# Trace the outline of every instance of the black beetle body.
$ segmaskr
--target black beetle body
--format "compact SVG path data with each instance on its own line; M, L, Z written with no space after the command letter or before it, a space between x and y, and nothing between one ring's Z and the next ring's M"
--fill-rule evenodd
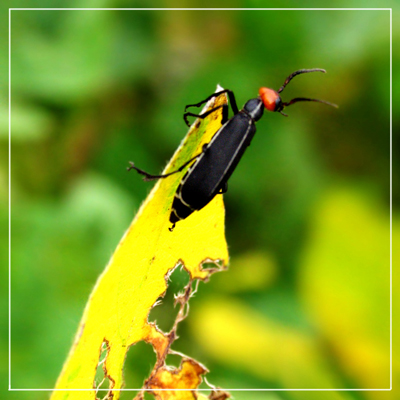
M264 108L261 99L252 99L247 103L245 107L230 119L219 129L210 142L185 174L176 192L172 206L170 218L170 222L174 224L180 220L187 218L193 211L201 209L209 203L217 194L226 192L227 188L227 182L238 164L246 149L250 143L256 131L255 121L261 118ZM251 115L256 114L257 119Z
M214 135L209 143L203 146L202 152L185 163L177 170L164 175L152 175L138 168L131 161L128 170L133 169L145 176L145 180L164 178L181 171L187 164L192 164L182 179L175 194L169 220L173 224L169 231L172 231L178 221L186 219L190 214L203 208L218 194L226 192L228 181L250 143L256 131L255 122L261 118L265 108L270 111L277 111L286 116L283 112L283 108L300 101L311 101L324 103L336 107L336 105L322 100L298 97L284 103L279 95L292 78L299 74L317 71L326 72L322 69L302 69L291 74L278 91L263 87L259 89L259 97L247 101L242 110L238 110L234 93L230 90L223 90L213 94L201 102L186 106L184 116L185 123L190 126L187 117L191 116L199 118L204 118L221 107L223 108L222 126ZM234 116L228 120L228 106L226 105L216 107L199 115L186 111L188 107L197 107L224 93L228 95Z

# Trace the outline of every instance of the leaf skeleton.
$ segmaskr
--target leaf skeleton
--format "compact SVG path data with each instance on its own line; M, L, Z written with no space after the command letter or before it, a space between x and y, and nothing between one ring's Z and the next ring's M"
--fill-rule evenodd
M265 108L270 111L279 112L283 115L288 116L281 110L297 102L306 101L319 102L335 107L338 105L322 100L300 97L295 98L287 102L283 102L279 94L283 91L287 84L296 76L300 74L319 71L325 73L321 68L297 70L288 76L278 91L264 87L259 88L259 96L246 102L242 110L238 109L234 93L228 89L214 93L199 103L186 106L184 116L185 123L190 126L187 116L203 119L222 107L222 125L212 138L210 142L204 145L201 152L186 162L175 171L162 175L152 175L138 168L131 161L127 171L133 169L143 176L144 181L165 178L181 171L188 165L192 163L176 190L169 219L172 224L169 230L173 230L177 222L185 219L195 211L202 210L215 196L226 192L228 181L250 143L256 131L255 122L261 118ZM224 104L200 114L195 114L186 110L190 107L197 107L224 93L227 93L234 115L229 120L228 115L228 105Z

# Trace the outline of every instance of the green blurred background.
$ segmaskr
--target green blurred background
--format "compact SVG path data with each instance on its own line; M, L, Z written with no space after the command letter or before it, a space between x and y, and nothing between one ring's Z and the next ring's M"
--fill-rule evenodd
M12 215L12 388L52 388L71 345L88 296L127 227L153 184L143 182L137 174L125 172L129 159L154 174L161 171L187 132L182 116L185 105L200 101L216 90L217 83L234 91L239 106L256 95L260 85L278 89L288 74L299 68L325 68L329 73L297 76L283 92L284 102L298 96L322 98L340 105L338 110L320 104L300 103L288 109L289 118L267 112L258 124L256 136L232 178L226 196L226 231L232 266L206 284L201 283L187 320L178 328L180 338L173 347L197 359L209 368L208 381L224 388L389 388L389 294L390 48L389 11L154 11L18 11L12 11L12 141L11 177ZM365 399L396 398L395 393L363 392L247 392L231 392L236 399ZM140 387L156 359L150 346L140 343L129 351L125 373L127 388ZM173 294L187 282L186 273L175 270L166 299L149 315L163 330L170 330L175 311L172 307ZM1 106L1 219L7 224L7 137L8 109ZM32 7L88 7L84 2L49 1L25 4ZM102 1L90 6L111 7L147 6L144 2ZM393 233L399 233L399 190L395 187ZM251 1L229 5L239 7L266 6L260 2ZM398 360L394 365L394 385L400 383ZM2 80L2 97L6 105L7 81ZM48 398L48 393L35 393L34 398ZM171 357L168 361L178 366L179 357ZM121 398L130 399L134 394L127 392ZM398 172L398 160L392 167Z

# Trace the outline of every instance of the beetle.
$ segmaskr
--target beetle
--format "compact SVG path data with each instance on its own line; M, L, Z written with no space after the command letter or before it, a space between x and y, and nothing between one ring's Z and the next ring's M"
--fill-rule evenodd
M255 123L263 116L264 108L273 112L279 112L283 115L288 116L281 110L297 102L304 101L318 102L337 107L337 105L323 100L299 97L293 99L288 102L283 102L280 95L288 83L296 76L300 74L319 71L325 73L324 69L315 68L297 70L288 76L281 87L277 91L264 87L259 88L259 96L246 102L243 108L239 111L233 91L227 89L214 93L201 102L185 106L184 119L186 124L191 127L187 117L191 116L202 119L222 107L222 125L212 138L210 142L204 145L201 152L183 164L179 169L164 175L152 175L138 168L131 161L127 171L133 169L144 176L144 180L149 180L165 178L183 170L188 164L192 163L176 190L169 219L172 225L168 230L172 231L178 221L186 219L190 214L203 208L218 194L226 193L228 181L250 143L256 131ZM228 104L219 106L200 114L195 114L186 110L190 107L197 107L224 93L228 96L234 115L228 120Z

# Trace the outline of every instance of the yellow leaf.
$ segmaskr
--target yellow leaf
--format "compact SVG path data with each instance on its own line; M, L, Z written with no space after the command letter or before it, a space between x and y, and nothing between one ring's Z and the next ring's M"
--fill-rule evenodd
M220 363L226 364L239 371L244 371L267 381L276 382L278 387L289 388L337 388L341 385L328 363L324 360L322 351L312 336L267 317L253 310L241 302L233 298L214 296L197 307L195 313L190 321L192 333L205 351ZM341 393L333 392L326 392L323 398L329 400L337 400L345 398Z
M218 195L202 210L191 215L185 220L178 222L173 232L168 231L171 205L177 187L188 166L183 171L165 179L159 180L140 209L131 225L120 242L107 267L99 279L91 295L83 316L72 348L56 385L56 389L95 389L91 391L53 391L52 400L63 398L86 399L94 399L96 394L96 384L94 380L102 347L105 343L107 351L103 369L110 383L110 391L107 395L115 400L119 398L119 390L123 385L122 371L126 354L130 346L142 340L152 344L157 355L157 362L152 378L163 372L165 357L174 338L170 335L165 334L147 320L150 311L159 297L164 295L167 287L167 278L174 268L181 264L189 272L191 280L198 279L206 280L214 270L201 268L204 261L220 260L224 267L228 261L228 255L224 232L224 210L222 196ZM188 160L201 152L203 144L208 143L221 124L222 111L220 109L202 120L197 120L192 126L187 136L164 171L166 173L176 170ZM193 376L183 385L195 389L200 382L200 369L195 370L197 378ZM227 96L223 95L207 103L207 109L223 104L227 104ZM189 363L184 363L178 374L188 374ZM142 184L137 175L132 173L132 180L136 180L137 185ZM180 383L171 378L168 383L179 387Z
M272 255L264 251L252 251L237 256L230 261L229 272L228 277L223 274L217 275L213 281L213 285L226 292L235 293L250 291L264 290L274 284L278 275L278 266Z
M309 242L305 251L301 268L300 292L309 311L336 356L337 361L355 383L356 387L365 388L387 388L390 384L390 311L390 262L389 241L390 237L389 210L384 208L369 195L345 186L331 188L322 198L316 208ZM393 233L399 226L393 223ZM376 392L371 392L369 397L373 398Z

